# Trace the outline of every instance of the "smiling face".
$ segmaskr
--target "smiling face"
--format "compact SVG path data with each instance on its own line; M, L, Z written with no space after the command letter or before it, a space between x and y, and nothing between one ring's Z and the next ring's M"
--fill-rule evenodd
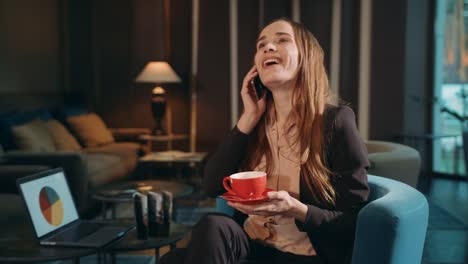
M299 52L296 43L293 29L291 25L285 21L277 21L264 28L260 34L257 44L255 59L255 65L262 81L267 87L271 88L275 86L289 84L293 85L297 74L299 57Z

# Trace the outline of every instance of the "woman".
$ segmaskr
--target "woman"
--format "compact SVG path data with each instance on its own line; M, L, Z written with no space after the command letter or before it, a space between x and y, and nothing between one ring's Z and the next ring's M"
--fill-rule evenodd
M219 214L206 215L194 228L191 241L182 259L187 263L237 263L247 259L275 263L349 263L352 252L355 224L358 211L366 202L369 190L367 183L367 169L369 165L366 149L356 128L354 114L350 108L338 105L337 100L331 95L323 62L324 54L317 41L309 31L299 24L285 19L280 19L269 24L262 30L258 39L254 65L244 78L241 92L244 110L237 124L206 165L204 180L205 192L213 197L225 192L222 185L223 177L239 171L254 170L267 171L267 187L277 190L268 193L269 200L260 204L250 205L228 202L237 211L233 218ZM253 83L257 75L268 89L260 96L256 94Z

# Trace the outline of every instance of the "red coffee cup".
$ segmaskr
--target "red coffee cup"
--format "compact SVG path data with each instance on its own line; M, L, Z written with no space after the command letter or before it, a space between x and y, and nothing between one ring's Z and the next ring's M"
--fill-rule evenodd
M265 172L257 171L247 171L234 174L228 176L223 179L223 185L226 190L239 197L244 199L261 197L264 192L266 188L266 184L267 180Z

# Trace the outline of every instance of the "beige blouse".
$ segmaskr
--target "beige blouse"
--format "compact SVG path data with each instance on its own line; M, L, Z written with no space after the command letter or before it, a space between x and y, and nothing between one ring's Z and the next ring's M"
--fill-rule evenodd
M273 124L266 126L266 134L272 151L274 168L273 173L267 176L267 187L276 190L284 190L289 192L292 197L299 198L300 164L306 161L308 155L307 151L300 159L300 146L299 142L294 142L295 134L297 131L295 127L290 130L289 134L285 135L283 129L278 127L276 122L269 122ZM299 255L311 256L316 254L315 250L308 237L307 233L299 231L296 225L294 217L276 216L269 217L254 215L249 215L244 224L244 229L251 239L272 247L284 252L288 252ZM265 155L255 170L262 171L266 171L266 159Z

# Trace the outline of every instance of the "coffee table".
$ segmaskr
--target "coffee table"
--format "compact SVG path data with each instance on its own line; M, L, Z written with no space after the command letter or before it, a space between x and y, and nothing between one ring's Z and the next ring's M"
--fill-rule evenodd
M25 223L17 226L10 235L4 233L4 237L0 237L0 263L35 263L47 261L64 260L70 260L74 263L80 263L80 257L97 254L98 259L102 257L104 253L118 241L115 241L108 245L100 249L92 248L55 247L45 246L41 246L35 238L33 229L30 223Z
M41 246L36 239L34 230L32 224L27 215L28 214L24 203L19 195L7 194L2 194L7 201L2 208L2 219L0 229L0 263L35 263L47 261L66 260L70 260L74 263L79 263L81 257L92 255L98 253L97 249L87 248L73 248L51 247Z
M34 263L46 261L63 260L71 259L73 263L80 263L80 257L96 254L96 249L78 248L68 248L48 247L40 246L37 242L30 239L20 239L16 240L4 240L0 241L0 263Z
M109 184L97 189L92 196L92 198L102 202L103 209L102 210L102 218L106 219L107 208L112 208L112 219L116 218L115 206L119 203L129 203L133 202L132 194L137 191L144 194L150 191L156 192L161 191L168 191L172 193L174 199L188 195L194 191L193 187L187 184L172 181L154 180L143 180L139 181L134 181L118 182ZM174 205L173 210L173 216L175 216L176 207Z
M170 151L151 152L140 158L138 162L144 166L150 166L150 173L151 175L154 168L163 167L171 167L177 169L177 177L182 177L182 168L190 168L194 176L200 177L202 169L206 160L208 153L204 152L189 152L177 151L174 150Z
M109 250L112 254L123 251L137 251L151 249L155 249L155 263L159 263L160 253L160 248L169 245L171 250L176 249L176 243L187 235L191 229L191 227L184 225L171 222L169 234L167 236L149 237L145 240L141 240L137 238L136 229L130 230L127 234L119 243L114 246ZM112 258L113 261L115 258Z

